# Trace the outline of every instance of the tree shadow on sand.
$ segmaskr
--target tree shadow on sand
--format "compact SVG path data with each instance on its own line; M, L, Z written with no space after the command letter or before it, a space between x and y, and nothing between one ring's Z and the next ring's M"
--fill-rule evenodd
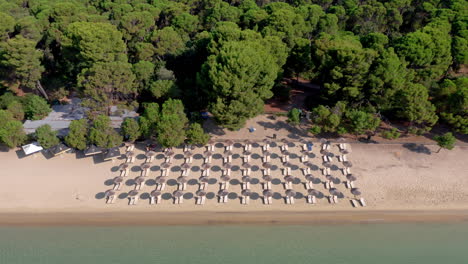
M403 147L413 152L418 153L430 155L432 154L431 150L424 145L422 144L410 143L406 143L402 145L404 146Z

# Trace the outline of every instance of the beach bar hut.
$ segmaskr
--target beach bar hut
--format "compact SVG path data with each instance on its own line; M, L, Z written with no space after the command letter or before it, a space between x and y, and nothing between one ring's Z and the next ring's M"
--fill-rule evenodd
M58 143L60 144L54 146L50 148L49 149L48 151L55 156L60 155L64 153L70 149L69 147L62 143Z
M84 155L86 156L90 156L98 154L103 152L103 149L94 145L90 145L85 151L84 149Z
M104 160L112 160L121 156L120 149L118 147L114 147L107 150L104 154Z
M33 143L22 146L22 149L25 154L25 155L29 155L43 150L43 149L39 144L38 142L33 142Z

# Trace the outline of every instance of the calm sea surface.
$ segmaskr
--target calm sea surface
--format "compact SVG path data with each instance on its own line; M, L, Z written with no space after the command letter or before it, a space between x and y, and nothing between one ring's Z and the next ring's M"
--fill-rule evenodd
M258 226L134 227L15 227L0 227L0 263L5 264L27 263L36 264L46 263L50 264L97 263L101 264L136 263L185 263L196 264L281 263L318 263L395 264L399 263L408 264L414 263L435 264L468 264L468 224L371 224L373 225L305 226Z

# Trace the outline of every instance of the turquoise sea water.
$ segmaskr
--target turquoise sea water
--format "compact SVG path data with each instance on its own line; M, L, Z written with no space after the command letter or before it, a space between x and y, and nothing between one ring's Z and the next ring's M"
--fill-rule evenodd
M323 225L305 226L207 226L107 227L0 227L0 264L32 263L39 264L45 263L50 264L97 263L101 264L138 263L169 263L212 264L223 263L227 264L250 263L319 263L394 264L399 263L410 264L414 263L435 264L468 264L468 224L392 224L346 225L327 226Z

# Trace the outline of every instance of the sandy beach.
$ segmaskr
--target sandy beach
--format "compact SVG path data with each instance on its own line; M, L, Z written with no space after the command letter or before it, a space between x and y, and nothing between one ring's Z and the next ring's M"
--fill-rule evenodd
M337 189L343 192L344 196L338 204L331 204L325 199L319 199L316 205L307 204L305 199L296 199L295 205L288 205L282 200L276 200L270 205L264 205L261 199L251 200L249 205L242 205L238 199L229 200L226 204L217 203L217 199L207 200L206 205L195 205L195 199L185 200L183 204L173 204L171 199L156 205L149 205L148 193L155 189L154 179L160 175L159 166L163 161L161 153L156 157L145 185L140 192L141 198L137 205L129 206L126 193L134 189L133 179L141 174L138 165L144 162L144 144L137 145L135 161L115 203L110 205L105 203L104 192L113 187L111 180L119 174L118 165L124 162L124 158L113 161L103 162L99 156L84 157L78 153L68 153L48 159L40 153L23 158L20 151L0 152L0 160L2 167L0 174L0 224L192 224L251 224L260 223L281 224L285 223L304 224L315 222L340 223L353 222L406 221L468 221L468 179L465 165L468 158L468 147L460 146L451 151L443 150L436 154L438 146L428 145L423 148L414 149L398 144L372 144L350 143L352 151L348 156L353 165L352 172L358 178L354 185L360 188L367 203L367 207L353 208L350 202L353 196L343 183L336 185ZM314 157L309 160L318 167L310 173L324 179L320 170L322 161L319 149L320 143L315 140ZM251 164L261 168L261 147L254 145ZM280 157L272 159L271 163L279 168L271 173L274 178L283 179L280 169L282 165ZM219 179L221 172L213 167L222 167L222 159L214 157L211 177ZM335 157L331 174L346 181L340 169L340 164ZM183 163L182 149L175 149L174 167ZM300 153L301 144L295 139L289 139L292 144L290 153ZM293 184L295 191L307 194L304 184ZM284 194L285 188L280 184L273 186L272 191ZM229 188L230 192L241 193L240 185L232 184ZM292 171L292 176L305 179L300 168ZM196 193L199 184L188 185L186 192ZM218 193L219 184L209 185L207 192ZM262 195L261 184L251 185L251 190ZM229 138L237 139L235 134L218 135L217 140ZM197 180L200 176L200 171L192 171L188 178ZM234 156L233 164L242 168L242 158ZM252 168L252 177L261 178L261 170ZM180 176L180 171L170 171L169 178L175 179ZM193 166L201 166L204 160L195 156ZM162 192L173 193L178 187L170 185ZM314 188L328 194L322 184L314 184ZM242 177L239 169L233 172L233 179ZM222 153L225 149L218 143L215 153ZM243 153L239 143L234 149L233 153ZM194 153L201 155L206 148L197 148ZM338 147L333 143L332 152L338 155ZM301 166L298 157L290 161ZM272 152L279 152L279 145L272 148ZM282 138L281 130L277 130L278 140Z

